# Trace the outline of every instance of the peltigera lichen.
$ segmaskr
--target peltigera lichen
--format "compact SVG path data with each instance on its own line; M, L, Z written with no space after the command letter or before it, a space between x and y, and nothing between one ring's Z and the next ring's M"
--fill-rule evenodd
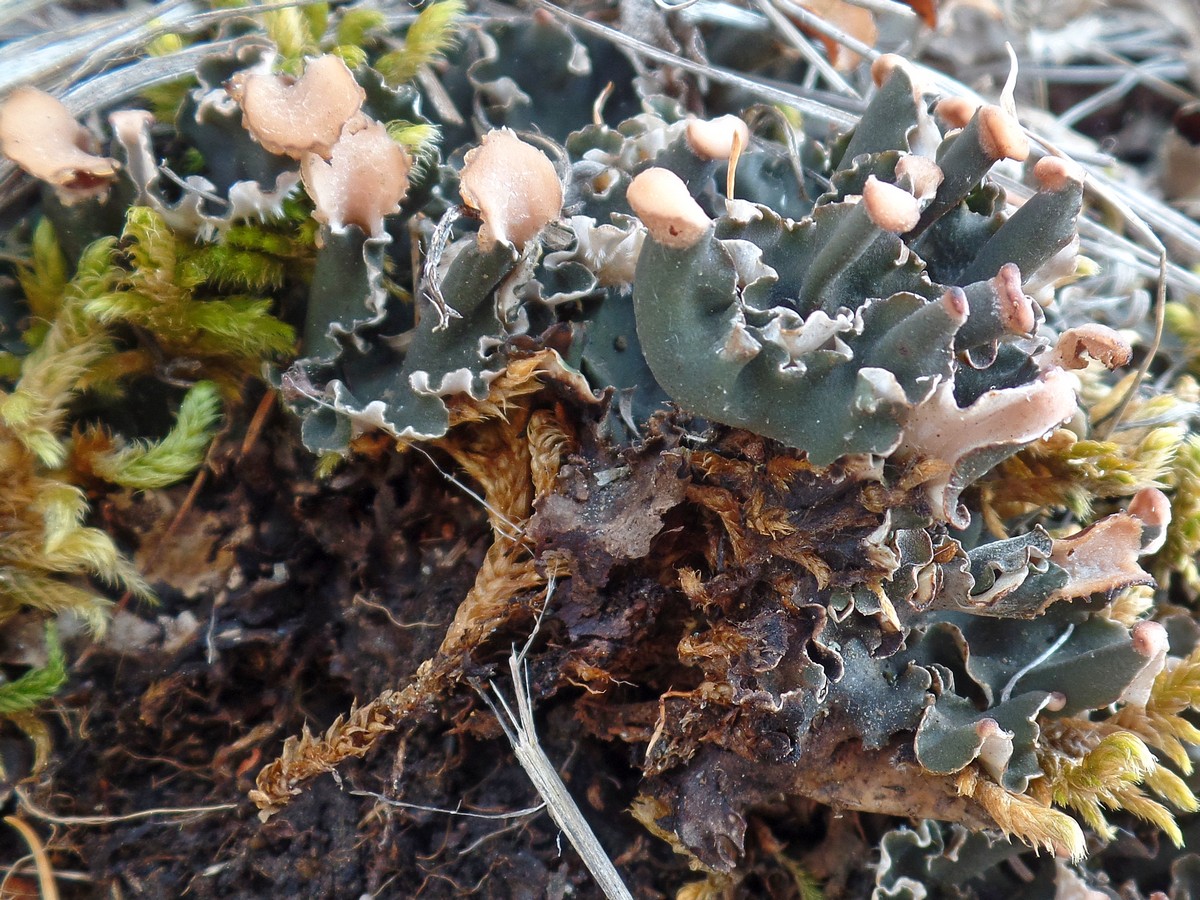
M111 190L119 231L68 255L38 230L20 278L34 323L7 366L21 377L0 400L14 470L25 467L24 542L56 560L44 577L106 575L141 588L123 556L77 521L86 510L75 482L157 490L198 465L219 412L265 365L325 476L364 447L426 460L486 509L485 544L464 549L479 571L424 663L393 671L380 695L285 741L250 793L265 819L284 812L310 781L456 704L457 733L487 738L475 703L511 643L522 642L532 701L553 701L581 743L630 767L622 782L640 823L723 889L738 884L751 846L774 847L761 820L787 801L811 834L834 831L832 808L921 821L881 835L876 896L929 896L968 847L980 871L1027 848L1054 855L1029 882L1083 891L1085 858L1126 832L1181 844L1197 802L1186 782L1196 731L1196 627L1181 604L1195 600L1200 486L1190 366L1196 328L1185 305L1164 312L1178 367L1152 358L1164 335L1142 322L1096 321L1058 289L1105 263L1078 259L1089 176L1048 141L1031 139L1017 116L1012 82L995 104L934 92L938 79L892 55L877 59L866 101L828 114L843 130L773 107L742 108L747 82L720 92L638 63L562 25L548 5L529 17L495 21L448 0L405 19L403 34L369 9L252 10L275 48L246 42L205 60L172 116L114 111ZM96 421L71 422L71 398L84 390L113 402L134 378L166 391L178 423L153 443L124 440ZM393 497L379 500L375 527L388 528Z

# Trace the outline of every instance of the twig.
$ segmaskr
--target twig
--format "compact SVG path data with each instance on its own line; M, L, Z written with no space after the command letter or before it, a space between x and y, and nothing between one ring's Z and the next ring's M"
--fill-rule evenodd
M501 530L503 536L514 542L519 542L524 535L524 531L520 526L513 522L500 510L488 503L486 499L468 486L440 467L430 453L418 444L408 444L411 448L416 450L426 457L440 475L479 503L483 508L512 529L512 533Z
M1155 303L1155 332L1149 348L1125 394L1115 408L1101 422L1096 423L1095 434L1098 439L1105 440L1120 422L1147 374L1160 347L1165 325L1165 315L1168 263L1166 247L1154 231L1124 199L1109 180L1099 174L1087 181L1088 189L1115 210L1134 234L1158 253L1158 276ZM1045 138L1033 132L1027 132L1031 138L1037 141L1050 153L1061 158L1068 158L1067 154Z
M859 40L793 0L776 0L777 5L784 7L788 13L798 19L806 26L869 60L873 60L882 55L879 51Z
M1119 77L1126 71L1126 67L1117 65L1097 65L1065 66L1024 63L1023 73L1028 77L1041 79L1058 84L1101 84L1110 83ZM1169 78L1183 78L1187 76L1187 66L1181 62L1164 61L1139 63L1143 74L1152 75L1155 80L1170 84Z
M19 832L28 845L35 861L41 897L45 900L58 900L59 895L53 869L51 865L44 846L37 834L28 823L16 816L5 816L4 821ZM9 875L13 874L11 869Z
M5 878L0 881L0 898L9 898L6 892L7 878L20 873L21 869L35 860L33 854L26 854L9 865L0 867L0 871L5 871ZM74 870L66 870L58 868L54 870L55 881L68 881L72 882L94 884L96 880L90 873Z
M567 837L609 900L632 900L632 896L551 762L539 744L532 712L532 702L522 665L523 659L514 649L510 656L509 663L517 707L516 715L494 682L490 686L501 708L499 709L486 692L480 690L480 695L496 717L512 746L518 761L543 799L550 816Z
M752 10L717 0L697 0L697 2L687 5L681 14L681 18L688 23L757 31L765 31L768 24L764 17Z
M457 851L456 855L461 858L470 854L479 847L485 843L511 831L528 827L528 823L516 820L503 827L494 830L482 835L471 843Z
M1108 230L1103 226L1089 220L1080 219L1081 246L1089 255L1116 263L1123 263L1132 267L1143 277L1152 277L1157 275L1159 255L1136 244L1124 236ZM1191 293L1200 293L1200 277L1177 263L1168 262L1167 273L1167 284L1174 289Z
M56 824L72 826L100 826L161 816L173 817L192 816L197 817L236 809L239 804L233 803L218 804L209 806L170 808L154 808L120 815L106 816L62 816L51 813L38 807L31 801L25 788L17 786L13 789L20 801L21 808L35 818ZM167 821L159 824L172 824Z
M892 14L902 18L915 18L917 14L913 8L895 0L846 0L851 5L870 10L871 12Z
M655 4L667 12L685 10L699 2L699 0L654 0Z
M777 108L768 104L757 104L746 112L755 118L747 118L747 123L752 129L755 123L764 118L771 118L784 134L787 147L787 156L801 197L806 200L810 200L805 185L805 172L800 157L800 141L792 124Z
M210 471L206 460L204 465L198 472L183 502L164 533L162 541L159 546L174 534L180 526L183 520L194 506L199 494L207 480Z
M1140 82L1136 72L1127 72L1119 80L1076 104L1058 115L1058 122L1065 126L1072 127L1078 122L1109 104L1115 102L1135 87Z
M1096 437L1104 441L1119 425L1146 376L1160 348L1165 326L1167 256L1165 248L1160 251L1160 271L1155 298L1155 329L1152 341L1128 388L1118 404L1098 425L1095 430Z
M259 438L273 408L276 397L275 389L268 388L261 399L249 424L246 433L238 451L238 460L243 459L247 455Z
M262 13L298 7L314 6L327 0L284 0L253 6L243 6L196 12L194 3L189 0L177 0L172 6L183 10L180 19L176 21L165 20L160 13L151 17L148 10L146 25L133 32L122 31L118 38L95 47L69 78L69 82L76 82L89 73L110 64L114 58L125 48L133 48L147 44L161 36L185 30L190 33L236 18L250 18Z
M223 206L229 206L228 200L213 193L202 189L190 183L170 169L167 165L160 163L158 171L183 191L198 196L207 201Z
M201 60L248 46L260 46L264 48L271 46L262 38L254 34L235 38L223 39L188 47L166 56L141 59L121 68L94 77L74 86L62 96L62 102L77 116L82 116L94 110L123 100L149 87L195 73L196 67Z
M814 66L835 90L853 97L860 97L859 93L838 73L825 56L800 32L798 28L772 4L771 0L754 0L755 4L782 34L792 46L796 48L810 65Z
M8 892L8 884L10 879L20 871L27 864L36 860L31 852L20 857L9 865L3 867L4 876L0 881L0 898L7 898L10 896Z
M581 30L596 35L641 57L672 66L719 83L729 84L753 92L766 99L792 107L809 116L843 128L852 126L858 121L857 116L836 107L722 68L699 63L633 38L619 31L556 6L548 0L532 0L533 4L572 24Z
M86 16L73 23L0 45L0 89L7 90L23 81L47 88L49 79L65 76L64 83L73 83L87 73L80 70L81 60L94 59L98 53L107 53L109 64L144 41L150 41L149 23L157 19L163 31L179 29L190 14L199 8L190 0L168 0L153 7ZM75 72L67 73L72 66Z
M207 454L205 460L197 473L182 503L153 550L149 555L143 566L144 571L149 571L157 562L171 537L177 530L193 507L199 494L206 482L209 474ZM124 610L133 598L134 594L133 590L126 590L117 603L117 608Z
M1103 241L1117 243L1130 250L1143 262L1142 273L1150 277L1157 267L1159 253L1163 245L1158 234L1170 240L1174 250L1187 252L1185 263L1191 264L1200 259L1200 224L1145 193L1126 181L1114 179L1100 166L1085 163L1088 175L1087 188L1114 207L1152 250L1138 247L1111 229L1082 217L1079 224L1081 236L1100 235ZM967 85L947 74L914 62L913 67L929 85L946 94L961 95L978 103L984 102L984 97ZM1200 290L1200 280L1184 266L1169 264L1169 281L1192 291ZM1028 188L998 172L993 172L991 178L1019 198L1032 195ZM1055 146L1055 140L1036 130L1027 128L1025 134L1056 156L1067 156ZM1068 128L1062 128L1063 134L1073 134Z
M1066 642L1074 631L1075 623L1070 623L1062 634L1041 654L1015 672L1002 689L1000 696L1000 701L1005 702L1009 700L1016 685L1024 676L1054 655Z
M36 13L43 7L50 5L53 0L0 0L0 39L7 40L13 38L13 33L6 28L12 23Z
M1197 100L1196 95L1180 87L1155 71L1155 66L1174 61L1172 57L1165 56L1139 63L1135 63L1116 53L1105 48L1099 48L1094 52L1099 57L1108 59L1118 66L1137 76L1137 80L1176 103L1188 103Z
M426 259L421 271L417 294L428 298L437 312L439 321L434 330L444 330L449 324L451 318L462 318L461 314L449 306L442 293L437 271L453 230L454 223L462 217L462 210L459 206L451 205L442 216L435 229L426 254Z
M548 610L556 588L556 576L553 571L549 571L547 580L545 598L536 618L532 629L526 641L517 657L519 663L523 664L541 627L544 618Z
M409 629L439 627L443 627L445 623L425 621L409 622L402 622L383 604L366 598L361 593L355 595L352 599L352 605L360 605L383 613L394 626L403 629Z
M498 813L481 813L470 811L465 811L460 808L452 809L410 803L387 797L379 793L363 790L347 791L351 795L369 797L390 806L413 810L463 817L488 820L504 820L528 816L539 812L547 806L545 802L532 807L510 812Z
M489 684L503 710L503 715L485 691L475 688L496 718L513 748L518 761L532 781L552 819L567 836L609 900L632 900L630 893L549 759L540 746L532 713L532 701L524 671L526 657L539 631L555 589L555 580L552 574L547 582L546 597L530 634L520 652L513 648L509 660L518 711L516 716L493 681Z
M520 541L524 534L523 529L511 520L501 511L490 505L482 496L441 468L430 454L417 443L407 443L405 447L410 447L426 457L442 477L478 502L483 508L512 529L511 533L498 528L502 535L515 543ZM307 387L285 373L282 379L285 389L294 391L322 407L338 413L337 407L317 394L314 389Z

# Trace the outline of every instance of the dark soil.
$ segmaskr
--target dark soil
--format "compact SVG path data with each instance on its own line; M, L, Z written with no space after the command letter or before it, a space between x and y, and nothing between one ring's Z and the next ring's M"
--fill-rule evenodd
M590 879L545 812L502 818L539 802L489 713L473 695L457 696L441 717L383 742L379 751L316 782L284 812L262 825L246 796L260 767L278 752L284 738L307 726L322 730L352 705L403 683L436 648L453 611L473 581L491 536L481 509L418 454L359 458L323 485L312 480L315 459L301 449L290 419L277 415L244 457L239 448L246 423L235 423L211 455L212 471L161 552L153 552L187 494L188 485L148 498L112 497L101 503L108 527L138 549L138 562L153 574L162 605L126 608L105 644L86 649L59 701L66 727L55 728L54 761L30 793L35 806L62 817L120 815L146 809L236 804L236 809L192 817L171 815L59 829L53 845L92 881L67 895L140 897L591 896ZM644 896L662 896L650 886L682 883L687 869L625 813L637 778L631 761L578 742L571 716L552 707L545 711L543 743L574 790L594 810L599 834ZM355 790L387 794L407 803L487 814L479 818L388 806ZM195 626L180 639L163 633L160 622Z

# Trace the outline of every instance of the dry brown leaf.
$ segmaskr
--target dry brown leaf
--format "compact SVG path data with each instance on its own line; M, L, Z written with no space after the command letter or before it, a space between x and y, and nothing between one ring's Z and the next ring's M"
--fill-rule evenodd
M874 46L877 38L877 28L873 14L868 10L852 5L844 0L802 0L801 5L835 27L868 46ZM821 41L831 62L840 71L852 71L862 60L859 54L845 48L827 36L815 33L801 23L796 22L801 28Z
M936 28L938 20L938 5L936 0L903 0L909 7L913 9L926 25L931 28Z

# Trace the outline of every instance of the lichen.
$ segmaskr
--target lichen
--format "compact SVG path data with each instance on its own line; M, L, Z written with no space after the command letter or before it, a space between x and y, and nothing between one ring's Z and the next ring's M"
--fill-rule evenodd
M253 797L266 816L280 811L311 777L331 770L489 671L496 649L536 621L555 637L532 646L541 696L590 694L575 710L581 729L641 762L637 820L721 884L741 866L754 812L784 797L920 821L884 835L875 896L913 896L961 869L956 848L969 846L990 865L1006 857L997 833L1058 857L1046 878L1076 890L1076 864L1135 817L1180 844L1178 815L1195 811L1189 748L1199 744L1200 656L1163 601L1193 601L1200 586L1200 440L1188 433L1196 386L1186 378L1129 394L1146 337L1068 315L1056 289L1076 276L1085 175L1070 159L1038 154L1009 108L936 95L903 60L884 56L871 68L876 88L858 122L843 135L779 114L786 128L765 128L750 115L704 114L705 91L667 97L671 79L630 79L607 94L596 60L616 51L577 36L546 13L454 31L461 3L428 5L393 50L369 9L262 12L277 52L242 49L207 61L182 99L173 133L196 170L166 190L147 112L118 110L108 119L118 149L103 179L123 166L132 202L118 210L123 226L71 257L41 225L18 275L31 319L6 370L19 375L0 397L0 467L12 475L0 490L14 513L0 557L0 608L72 609L102 628L107 599L74 583L90 574L142 594L147 589L110 539L87 525L81 483L158 490L199 466L220 410L267 366L323 476L372 431L402 451L421 444L454 461L486 504L493 541L436 654L410 678L317 733L304 732L261 772ZM176 424L145 443L72 418L72 400L84 390L115 403L134 378L170 386ZM1175 305L1168 324L1194 367L1195 313ZM990 174L1002 162L1032 190L1017 204ZM39 174L60 189L77 177L61 168Z

